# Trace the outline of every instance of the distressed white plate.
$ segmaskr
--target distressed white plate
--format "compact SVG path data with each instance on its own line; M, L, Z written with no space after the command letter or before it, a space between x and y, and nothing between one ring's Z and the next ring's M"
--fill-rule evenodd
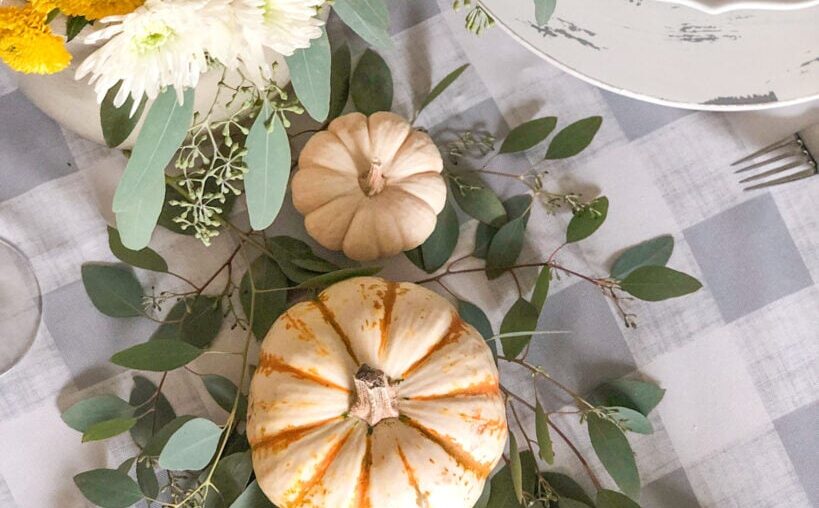
M534 21L534 9L532 0L481 0L484 6L503 27L526 46L563 70L604 88L625 95L662 104L701 110L747 110L780 107L819 98L819 6L795 10L752 10L731 12L715 15L682 6L654 0L558 0L556 11L546 27L538 27Z
M680 4L702 10L713 14L727 12L735 10L759 9L766 10L780 10L799 9L812 6L819 5L819 0L659 0L664 2Z

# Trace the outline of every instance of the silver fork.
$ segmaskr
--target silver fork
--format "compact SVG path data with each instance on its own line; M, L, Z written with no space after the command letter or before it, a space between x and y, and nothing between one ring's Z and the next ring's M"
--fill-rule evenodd
M749 163L749 165L737 169L735 173L739 174L754 170L762 171L742 179L740 183L762 181L746 187L745 191L759 189L795 181L815 175L819 172L817 165L817 156L819 156L819 123L811 126L759 150L735 162L730 166L734 167ZM783 176L766 180L762 180L779 174Z

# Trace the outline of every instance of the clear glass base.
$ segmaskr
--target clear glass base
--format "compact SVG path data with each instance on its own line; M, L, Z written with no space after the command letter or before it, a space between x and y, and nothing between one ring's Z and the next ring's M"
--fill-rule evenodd
M0 376L13 368L25 355L32 346L40 326L42 314L42 297L39 285L30 262L20 250L6 240L0 238Z

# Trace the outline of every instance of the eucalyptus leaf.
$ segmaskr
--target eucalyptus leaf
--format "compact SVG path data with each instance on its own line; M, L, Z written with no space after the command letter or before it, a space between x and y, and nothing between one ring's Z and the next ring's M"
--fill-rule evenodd
M594 502L577 482L570 477L564 474L555 472L543 472L541 476L548 482L550 487L563 499L568 498L582 503L589 507L594 507Z
M489 341L494 335L490 321L484 312L476 305L470 302L462 300L458 300L458 309L460 317L467 323L474 327L480 333L484 340ZM494 341L488 343L493 349L495 345Z
M188 201L186 197L181 194L173 187L166 185L163 206L157 224L162 227L179 235L192 236L196 233L194 229L190 227L183 229L181 225L173 220L179 216L182 209L175 205L169 204L173 201L183 202ZM223 213L227 214L228 210L228 204L236 200L232 197L232 193L229 193L226 203L222 205Z
M163 207L165 188L165 169L186 136L193 117L194 95L193 89L189 89L184 92L184 102L180 105L177 101L177 93L173 86L169 86L154 102L148 112L113 200L113 210L116 215L117 228L121 236L123 245L133 250L140 250L148 245L153 231Z
M258 485L257 481L255 479L234 502L230 506L230 508L276 508L269 500Z
M99 311L110 317L135 317L143 315L143 288L131 270L125 266L99 263L86 263L81 266L82 279L86 292L94 305Z
M217 492L212 493L213 498L218 498L218 506L228 506L234 502L242 493L249 480L253 470L250 451L247 451L228 455L222 458L218 463L214 472L212 480Z
M316 257L296 258L292 258L292 263L296 266L303 269L319 273L328 273L340 269L340 267L324 259L314 256Z
M74 482L85 497L94 504L103 508L127 508L142 500L143 496L137 483L126 474L114 469L95 469L78 474L73 478Z
M437 84L433 87L424 100L418 110L418 114L426 108L431 103L436 99L450 86L458 79L469 66L469 64L465 64L451 72L446 76Z
M218 334L221 328L223 320L221 297L198 295L190 304L190 308L183 318L180 324L180 339L198 348L206 348L211 344Z
M537 145L548 137L554 130L557 124L557 117L543 117L526 122L512 129L506 137L499 151L500 154L519 152L527 150Z
M535 19L538 26L541 27L547 25L556 8L557 0L534 0L535 8Z
M142 416L130 431L131 437L138 446L145 447L148 442L154 434L154 429L160 429L176 418L175 411L162 392L155 396L158 387L150 380L142 376L133 376L134 385L129 397L129 403L135 407L143 406ZM153 412L148 412L143 409L153 407Z
M523 505L517 501L509 465L505 465L492 476L490 497L487 508L519 508ZM536 461L531 451L527 450L519 454L522 473L522 485L525 492L533 493L536 488L537 478L536 473L538 469Z
M331 91L329 112L327 120L331 120L341 115L349 99L351 74L352 68L350 47L345 43L332 53L331 66Z
M632 499L621 493L614 491L604 489L597 492L597 508L640 508L640 505Z
M634 379L619 379L602 384L593 390L590 398L606 406L614 406L630 408L646 416L657 406L664 396L665 390L653 383Z
M512 306L503 319L500 329L500 334L523 332L532 332L536 330L539 317L539 312L537 308L525 299L519 298ZM525 336L521 337L502 339L504 356L514 358L521 354L531 340L531 336Z
M158 458L168 441L181 427L195 418L194 416L184 415L175 418L163 426L152 436L143 449L143 455L147 457Z
M161 372L174 370L187 364L200 356L204 351L185 342L176 340L153 340L121 351L112 356L111 362L126 368L140 370Z
M171 308L166 314L163 319L163 323L159 325L152 335L149 340L169 339L176 340L181 340L181 325L183 318L188 314L188 306L190 298L180 300L176 303Z
M255 230L264 230L273 223L283 204L290 174L291 160L290 143L280 115L274 114L268 101L266 99L248 134L246 143L247 151L244 160L248 170L244 178L248 213L251 227Z
M137 422L136 418L131 417L127 418L116 418L96 423L90 426L85 432L82 437L82 442L98 441L107 439L129 431Z
M136 474L138 485L145 496L153 499L157 498L159 491L159 483L154 469L149 460L140 460L136 466Z
M296 287L303 289L310 288L319 288L326 287L341 281L356 277L372 276L381 271L383 267L377 266L371 266L367 267L347 268L324 274L319 275L300 284Z
M194 418L184 424L172 434L163 448L159 457L159 466L172 471L185 470L198 470L203 468L210 462L216 451L222 432L221 428L211 421L203 418Z
M285 57L294 89L300 101L312 118L321 123L328 117L330 105L331 87L331 52L329 40L326 31L322 30L322 36L312 40L309 47L295 50L293 54Z
M519 450L514 433L509 433L509 456L510 454L509 468L512 479L513 488L516 498L519 503L523 502L522 468Z
M246 317L250 319L252 306L253 312L252 330L256 338L260 340L264 339L275 320L287 309L287 291L268 291L274 289L287 288L289 282L279 266L269 258L265 256L261 256L252 262L250 269L244 275L240 284L240 302ZM257 292L254 298L252 292L254 287Z
M117 468L117 470L127 475L130 471L131 467L133 466L136 461L136 457L132 457L127 459L120 464Z
M566 240L568 244L580 241L590 236L599 229L606 220L609 204L608 198L604 196L598 198L591 202L589 206L580 211L574 215L568 227Z
M70 42L77 36L78 36L85 27L90 24L90 21L83 16L78 16L68 16L66 20L66 42Z
M574 156L586 149L591 143L596 135L602 124L602 117L594 116L576 122L561 130L551 141L545 159L562 159Z
M457 244L460 230L457 214L454 208L447 198L447 200L443 209L437 218L435 229L425 242L420 246L423 258L423 269L429 273L433 273L442 267L450 258Z
M539 448L540 456L546 463L550 465L554 463L554 450L549 428L548 419L544 411L539 402L537 402L535 410L535 424L536 436Z
M232 411L237 395L237 387L231 380L219 375L207 375L202 377L205 388L214 400L221 408L229 413ZM247 397L243 394L239 394L239 400L237 408L237 415L240 420L244 419L247 409Z
M107 229L108 235L109 247L112 253L121 261L135 267L158 272L168 272L168 266L166 262L161 256L151 249L146 247L138 251L130 250L122 244L119 234L117 230L109 226Z
M606 409L611 410L611 416L627 429L632 432L643 434L652 434L654 430L652 425L646 416L635 410L624 407L611 407Z
M491 242L498 230L497 228L488 225L482 222L477 225L475 237L475 249L472 255L480 259L486 259Z
M561 497L556 504L557 508L589 508L590 505L581 502L567 497Z
M309 245L298 239L287 236L277 236L268 239L266 243L268 253L279 266L287 278L296 283L300 283L316 277L317 273L300 267L294 264L292 260L307 257L314 255Z
M632 497L638 497L640 490L640 479L633 452L624 432L613 422L594 413L588 413L587 418L587 428L592 445L598 457L612 478L624 493Z
M390 111L393 103L393 81L392 74L387 64L379 54L367 48L353 71L350 90L353 102L358 111L368 116L378 111Z
M539 310L542 310L547 300L549 290L552 277L551 268L548 266L543 266L535 283L531 300L532 305Z
M672 254L674 246L674 238L670 235L664 235L659 237L643 242L628 249L620 255L613 265L611 272L611 277L618 280L623 280L632 272L638 268L646 266L665 266Z
M502 226L494 236L491 242L486 256L487 276L491 281L499 277L515 264L523 249L526 226L526 221L525 217L519 217Z
M488 504L490 499L491 493L491 482L487 480L484 484L482 492L480 496L473 507L474 508L488 508Z
M389 33L389 13L385 0L336 0L333 4L333 9L347 26L357 33L360 37L373 46L386 49L392 47L392 43Z
M663 266L644 266L633 271L621 282L620 286L622 290L639 299L646 301L659 301L682 296L698 291L703 285L692 276Z
M504 205L495 193L475 175L465 173L451 174L451 190L456 202L461 209L467 214L483 223L496 227L500 227L507 222L507 214Z
M108 90L100 106L100 120L103 136L107 146L112 148L120 145L130 136L142 116L147 99L144 95L136 109L132 115L134 99L129 95L121 106L118 107L114 105L114 100L121 87L122 82L120 81Z
M75 430L85 433L89 428L98 423L117 418L126 418L134 415L135 407L115 395L107 394L93 397L79 401L67 409L61 416L62 420L70 427Z

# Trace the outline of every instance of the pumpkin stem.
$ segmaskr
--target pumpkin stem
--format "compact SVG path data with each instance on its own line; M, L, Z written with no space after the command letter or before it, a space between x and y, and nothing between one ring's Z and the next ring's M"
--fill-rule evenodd
M359 178L359 182L360 186L366 195L371 197L381 192L385 186L386 181L383 176L382 163L378 158L375 158L371 161L368 173L363 177Z
M354 377L355 389L355 398L351 408L349 414L366 422L369 426L373 426L382 420L389 418L395 418L399 416L397 397L397 390L384 372L363 364Z

